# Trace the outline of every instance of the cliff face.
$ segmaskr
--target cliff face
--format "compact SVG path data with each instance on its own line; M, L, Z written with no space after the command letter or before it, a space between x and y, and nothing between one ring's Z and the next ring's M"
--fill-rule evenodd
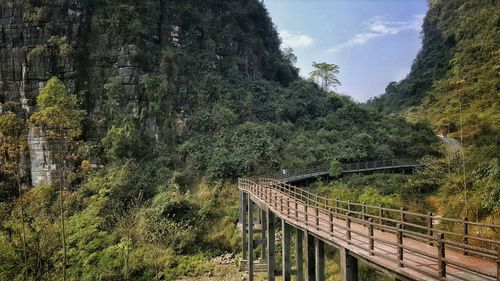
M208 65L199 66L225 73L234 71L244 75L276 80L285 84L297 77L295 72L280 61L279 40L263 7L256 1L185 1L181 3L174 1L84 1L49 1L12 0L0 2L0 102L12 101L22 104L27 111L32 110L39 89L48 78L58 75L74 93L87 91L79 97L86 98L85 105L90 109L96 106L94 97L103 97L104 86L111 77L119 77L124 91L132 97L140 94L139 78L142 74L159 71L164 73L177 91L188 90L190 84L182 79L186 79L186 67L176 63L180 56L207 56Z
M28 19L30 15L24 14L21 1L9 2L4 0L0 4L0 103L10 101L20 104L27 113L32 113L38 93L44 82L52 76L57 75L64 79L70 90L75 91L77 65L73 58L58 56L56 47L48 43L56 39L54 34L63 34L76 39L79 23L82 18L80 13L63 6L51 7L50 12L50 22L38 22Z
M297 71L285 61L279 48L279 39L263 6L257 0L209 1L194 0L188 1L149 0L145 1L115 0L49 0L45 1L23 0L0 1L0 111L5 102L12 102L22 108L26 118L35 110L37 94L51 76L58 76L73 94L77 94L81 105L88 113L85 131L85 138L100 138L111 125L120 123L125 119L132 119L150 139L160 141L160 127L174 127L174 120L183 112L189 112L197 103L194 88L199 77L211 72L236 79L255 78L274 80L286 85L297 78ZM149 91L148 81L165 81L165 86L152 95ZM32 159L41 159L48 151L31 149ZM151 107L164 107L151 114Z

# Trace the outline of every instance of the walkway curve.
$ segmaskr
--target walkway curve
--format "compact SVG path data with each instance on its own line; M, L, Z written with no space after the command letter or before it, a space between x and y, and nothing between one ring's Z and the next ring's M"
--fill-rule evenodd
M378 160L358 162L348 163L341 163L342 174L363 173L400 170L412 170L417 168L419 164L416 160L408 159L389 159L387 160ZM279 173L277 173L271 177L279 178L289 183L298 182L310 179L326 176L329 174L330 167L330 163L323 163L323 164L315 166L299 168L284 169Z

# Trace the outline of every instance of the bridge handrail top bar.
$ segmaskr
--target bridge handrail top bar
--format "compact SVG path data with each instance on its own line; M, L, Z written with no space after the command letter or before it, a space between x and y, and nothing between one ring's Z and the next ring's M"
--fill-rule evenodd
M443 240L448 245L452 245L457 248L470 250L469 252L486 258L495 259L495 251L473 246L469 245L466 245L449 240ZM374 222L369 222L365 220L355 217L350 216L351 214L360 213L358 212L352 212L352 211L347 214L337 214L338 219L339 218L345 219L349 218L352 222L356 222L360 224L369 224L381 228L383 228L387 231L394 233L398 231L398 228L393 226L385 225ZM408 237L416 237L426 241L432 240L433 241L437 241L435 236L428 235L404 229L399 229L400 232L404 234ZM371 237L366 234L362 232L355 230L351 229L350 231L361 236L366 238ZM381 239L377 239L377 241L392 245L397 245L393 242L388 240ZM436 230L436 234L437 233L457 234L444 231ZM339 225L334 226L344 230L348 229L345 226ZM319 222L329 223L330 222L319 217ZM306 214L304 211L294 210L294 213ZM322 212L326 212L328 214L333 213L328 210L322 210ZM396 222L401 223L400 221L394 220L390 220ZM493 242L498 243L497 241L490 240ZM402 247L410 249L410 247ZM475 236L470 238L476 238Z
M379 168L402 167L412 167L420 165L417 160L409 158L393 158L395 159L374 160L345 163L341 162L341 166L344 171L342 172L348 172L366 170L370 170ZM324 173L328 171L330 163L323 163L311 166L293 168L289 168L283 167L284 172L286 172L286 175L284 175L280 172L273 173L273 176L278 175L282 175L287 177L285 178L296 178L296 177L309 175L315 172L319 172Z
M349 204L353 206L363 207L372 209L393 212L395 213L415 216L423 218L430 218L434 220L438 220L444 222L450 222L459 223L476 226L483 227L487 227L491 228L500 229L500 225L470 221L461 219L452 218L444 217L437 215L432 215L413 212L403 209L398 209L365 204L361 203L346 201L324 197L312 192L297 187L287 183L282 180L269 178L260 178L259 181L263 183L270 182L278 183L286 186L294 190L294 191L298 189L301 190L301 194L306 195L310 195L311 197L319 199L325 202L331 202L345 204ZM318 200L310 199L310 201L315 205L319 205L325 207L332 207L327 205L326 205ZM256 182L253 183L257 184Z

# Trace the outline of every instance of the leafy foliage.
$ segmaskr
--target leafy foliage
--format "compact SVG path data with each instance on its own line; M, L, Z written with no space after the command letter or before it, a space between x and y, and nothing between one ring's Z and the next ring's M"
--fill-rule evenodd
M327 91L331 89L341 85L341 83L336 76L340 71L340 67L335 64L329 64L324 62L320 63L313 62L312 66L315 68L310 74L309 78L319 84L324 91Z
M65 137L72 138L80 136L81 132L81 122L84 112L78 109L77 104L76 96L70 94L61 80L56 77L52 77L40 92L37 98L38 110L30 117L30 121L33 125L42 127L47 129L48 137L64 132Z
M328 174L332 177L337 177L341 175L343 170L340 162L336 160L332 160L330 163L330 168L329 166Z
M7 113L0 115L0 154L2 158L0 160L0 166L1 172L8 175L22 177L22 158L28 149L27 136L27 128L25 123L12 112L7 112Z

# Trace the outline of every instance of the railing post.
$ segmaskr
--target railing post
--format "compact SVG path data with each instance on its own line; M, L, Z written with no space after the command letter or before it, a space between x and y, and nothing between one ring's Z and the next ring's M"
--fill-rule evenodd
M496 251L497 249L497 261L496 259L497 267L497 280L500 280L500 246L497 246Z
M403 234L402 232L403 226L402 224L398 224L397 227L397 247L398 263L398 267L403 267Z
M364 201L362 204L362 220L365 221L366 219L366 214L365 216L366 212L366 204Z
M372 257L374 254L374 246L373 229L373 220L374 219L370 218L368 220L369 225L368 229L369 241L369 252Z
M287 197L287 217L290 217L290 204L289 199L291 198Z
M446 262L444 261L445 257L445 249L444 238L444 234L440 233L439 235L438 233L438 258L439 278L441 279L446 277Z
M348 207L347 205L348 209L348 214L351 210L351 200L348 200Z
M307 204L304 204L304 218L305 224L307 227L308 223L308 208Z
M338 211L339 206L338 197L336 197L335 202L335 214L339 214L338 213L339 209Z
M384 213L382 207L383 209L383 205L381 203L379 206L379 221L380 225L381 225L380 229L383 233L384 231L384 227L383 229L382 225L384 225L384 222L383 217Z
M402 227L402 229L405 229L406 216L404 212L405 210L406 209L402 207L401 209L400 207L400 219Z
M275 203L274 201L275 205L276 210L278 207L278 203L276 202L278 202L277 198L277 194L275 192L275 201L274 199Z
M330 228L330 232L332 237L334 236L334 217L332 212L329 213Z
M283 197L281 193L280 195L280 210L282 214L283 212Z
M320 230L319 219L319 207L317 206L315 210L316 222L316 227L318 231Z
M349 245L351 244L350 239L351 241L351 233L350 228L351 230L351 225L350 212L348 212L346 218L346 224L347 244Z
M429 245L433 245L432 241L433 233L433 214L434 213L430 212L428 214L428 223L427 227L428 227L427 231L428 231L427 235L430 237L429 240Z
M463 239L462 237L463 244L468 245L468 219L469 218L465 217L463 219ZM468 254L468 253L465 247L464 246L463 253L466 257Z

